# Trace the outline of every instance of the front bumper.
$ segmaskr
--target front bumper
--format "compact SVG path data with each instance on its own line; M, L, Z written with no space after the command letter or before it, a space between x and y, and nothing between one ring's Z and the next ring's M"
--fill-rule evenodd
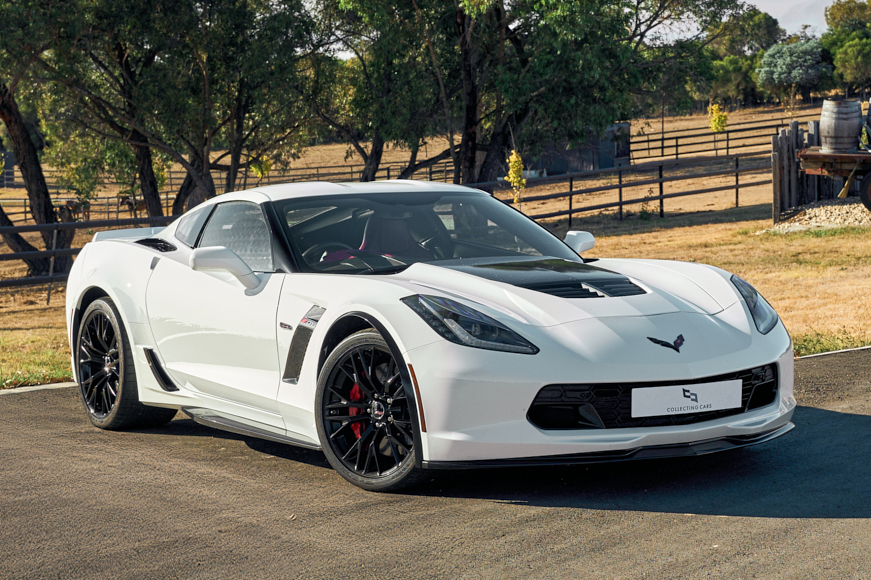
M692 358L681 355L680 364L669 364L663 355L662 362L628 356L618 364L564 349L539 336L532 340L543 349L538 355L528 356L475 349L440 341L403 353L416 372L426 426L421 438L423 465L433 467L578 463L679 455L693 455L760 443L783 434L794 427L790 422L796 406L793 394L793 357L790 339L780 323L767 337L759 335L726 356ZM594 383L699 379L745 368L753 368L773 363L778 367L779 386L774 403L732 416L686 425L628 428L562 430L538 428L526 416L538 391L546 384L587 382Z

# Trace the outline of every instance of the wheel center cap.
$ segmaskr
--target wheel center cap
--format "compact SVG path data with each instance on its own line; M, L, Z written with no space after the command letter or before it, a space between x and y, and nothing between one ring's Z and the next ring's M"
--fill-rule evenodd
M386 409L382 403L378 401L374 401L372 405L372 409L371 414L374 419L379 420L383 418L386 413Z

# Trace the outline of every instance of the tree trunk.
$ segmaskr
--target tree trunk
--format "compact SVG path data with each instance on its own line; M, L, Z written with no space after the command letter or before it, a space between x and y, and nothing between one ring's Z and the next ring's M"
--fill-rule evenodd
M458 9L456 19L456 23L459 35L459 44L461 60L462 92L464 108L463 124L461 130L460 153L459 151L460 172L455 171L454 182L466 184L477 182L475 171L477 148L477 134L478 90L475 67L475 52L470 29L474 20Z
M411 155L409 161L407 165L400 174L397 179L411 179L416 169L416 161L419 149L420 148L416 148L411 151Z
M160 217L164 215L156 177L154 173L151 151L149 147L144 145L132 145L134 152L136 161L142 196L144 202L147 215L151 217ZM131 139L138 142L145 142L146 138L137 131L133 131Z
M360 182L375 181L383 154L384 146L384 142L379 131L376 129L374 133L368 156L365 161L364 168L362 172Z
M193 190L195 183L189 172L185 177L173 202L172 211L172 216L181 215L184 211L187 200Z
M37 224L49 224L57 221L43 172L36 151L26 127L22 116L13 95L4 83L0 83L0 118L6 126L26 189L30 203L31 213ZM62 230L57 233L56 249L69 248L75 234L74 230ZM28 264L30 275L48 274L48 261L38 260ZM55 258L55 272L59 274L67 272L71 264L71 257ZM46 249L51 247L53 231L41 232ZM12 239L13 243L19 245L21 240ZM44 270L42 264L46 264Z
M246 97L243 94L245 90L244 81L240 83L239 93L237 97L233 120L230 125L231 134L230 137L230 164L226 180L225 189L225 193L234 191L235 190L241 158L244 136L244 122L248 106Z
M3 239L13 253L37 251L39 249L28 243L20 234L15 233L11 234L3 234ZM34 276L47 274L50 267L50 262L49 258L23 259L28 268L27 276ZM0 205L0 227L11 227L15 225L9 218Z

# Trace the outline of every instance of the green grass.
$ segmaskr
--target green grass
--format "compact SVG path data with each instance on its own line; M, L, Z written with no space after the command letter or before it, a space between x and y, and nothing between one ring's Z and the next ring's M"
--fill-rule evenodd
M25 307L18 311L8 311L0 313L0 389L49 383L63 382L72 380L69 348L67 342L62 307L37 308Z
M856 337L845 331L837 333L828 333L816 332L792 336L794 352L796 356L802 356L852 348L871 346L871 339Z

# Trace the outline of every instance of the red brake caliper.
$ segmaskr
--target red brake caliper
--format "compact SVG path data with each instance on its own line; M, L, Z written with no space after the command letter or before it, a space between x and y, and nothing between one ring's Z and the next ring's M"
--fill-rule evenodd
M351 390L349 397L352 402L361 402L364 398L364 394L356 382ZM354 422L351 426L352 431L355 433L357 439L360 439L363 429L363 425L359 422ZM349 408L349 416L355 416L364 411L357 408Z

